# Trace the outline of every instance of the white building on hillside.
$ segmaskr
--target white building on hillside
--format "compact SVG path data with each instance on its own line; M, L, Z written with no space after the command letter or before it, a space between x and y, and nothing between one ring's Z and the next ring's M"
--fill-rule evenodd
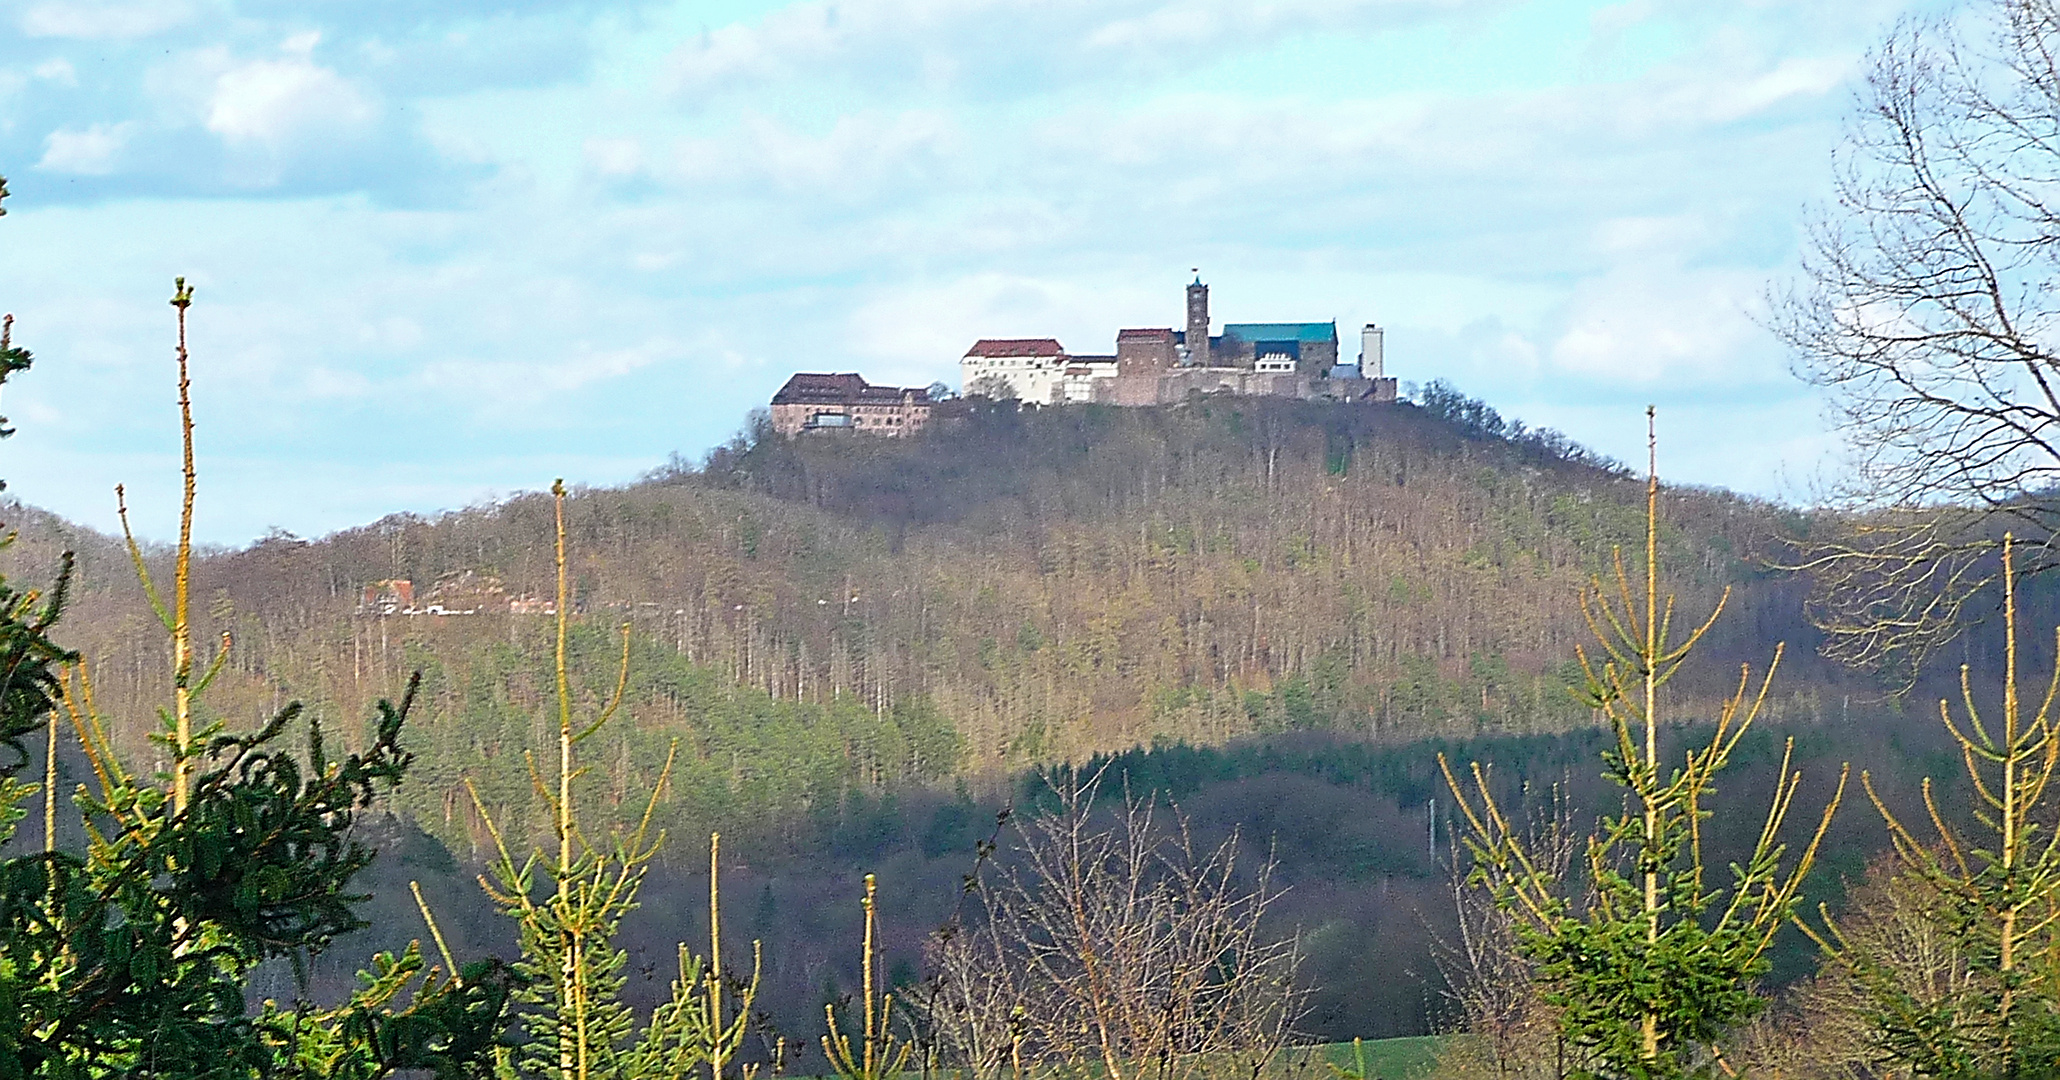
M1013 397L1019 401L1050 404L1098 401L1096 382L1117 376L1116 356L1070 356L1054 338L1033 339L983 339L975 343L961 359L961 388L965 394L992 397Z
M1026 402L1051 403L1063 379L1068 358L1062 345L1053 338L1036 339L981 339L972 346L961 360L961 387L963 393L997 398L1011 396Z

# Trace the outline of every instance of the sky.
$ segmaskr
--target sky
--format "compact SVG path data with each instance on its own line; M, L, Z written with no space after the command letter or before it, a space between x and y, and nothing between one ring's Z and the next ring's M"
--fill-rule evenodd
M1908 8L1908 0L859 0L644 2L586 0L0 0L0 169L13 193L0 220L0 305L37 361L0 399L17 436L0 444L0 473L14 496L101 529L115 526L113 485L125 482L139 531L163 539L175 530L178 456L172 278L196 286L190 324L204 542L241 546L275 528L310 537L401 512L435 513L567 481L608 486L727 440L794 370L858 371L875 384L957 383L957 359L977 337L1054 336L1076 353L1110 353L1117 327L1178 325L1191 268L1200 267L1220 322L1337 320L1348 359L1362 322L1385 326L1387 371L1410 384L1436 379L1623 460L1642 460L1644 404L1660 406L1665 476L1798 502L1835 459L1818 391L1801 383L1755 313L1794 271L1803 222L1828 195L1832 159L1866 52Z

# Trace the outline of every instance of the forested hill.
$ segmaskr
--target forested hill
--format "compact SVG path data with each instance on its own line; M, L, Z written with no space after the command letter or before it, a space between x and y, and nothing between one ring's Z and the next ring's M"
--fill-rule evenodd
M569 503L579 682L588 698L613 686L614 626L633 627L629 715L593 754L609 803L635 797L675 737L687 766L667 811L678 828L726 822L731 832L773 839L858 794L902 781L997 776L1027 765L1172 740L1210 745L1243 735L1319 729L1382 741L1560 730L1590 722L1567 690L1574 647L1588 638L1577 596L1618 545L1642 545L1643 482L1555 437L1510 426L1477 404L1449 396L1426 408L1233 399L1157 409L1063 408L1020 412L959 403L919 439L741 437L697 467L674 467L624 489L582 490ZM230 660L209 701L236 726L294 697L346 733L418 668L426 677L414 735L422 762L404 797L429 829L457 842L480 839L459 780L469 775L515 818L534 809L521 752L548 731L550 617L476 605L477 595L548 596L552 591L551 502L541 494L427 518L398 516L312 542L279 535L195 565L198 637L232 636ZM1663 559L1686 612L1705 612L1732 585L1729 610L1678 687L1705 710L1744 662L1763 665L1777 640L1791 645L1773 708L1788 719L1818 716L1846 701L1800 616L1799 584L1761 574L1753 555L1782 522L1778 508L1718 491L1667 491ZM81 549L80 590L64 634L95 663L97 697L137 756L169 675L120 545L18 507L25 540L6 556L9 575L39 576L62 545ZM359 611L365 585L407 578L420 601L480 615L380 615Z

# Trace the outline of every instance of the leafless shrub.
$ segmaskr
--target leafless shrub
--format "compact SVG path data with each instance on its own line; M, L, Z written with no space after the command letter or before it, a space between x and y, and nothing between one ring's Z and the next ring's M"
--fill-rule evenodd
M1867 978L1889 978L1908 991L1913 1002L1924 1008L1947 1005L1965 997L1969 977L1966 963L1949 930L1949 915L1936 888L1888 856L1873 863L1838 921L1847 960L1829 959L1815 975L1792 986L1779 1002L1741 1032L1736 1056L1747 1074L1793 1080L1859 1080L1904 1075L1888 1067L1874 1017L1879 1007L1855 969L1865 970Z
M970 925L948 925L931 944L929 959L930 975L918 1006L927 1023L931 1056L946 1058L971 1080L990 1080L1024 1073L1023 1052L1033 1008L1028 996L1033 988L1011 962L997 922L982 918Z
M1265 914L1279 895L1272 858L1241 866L1238 834L1213 847L1198 846L1184 816L1126 792L1120 810L1100 816L1094 811L1102 774L1079 779L1068 772L1049 779L1056 809L1015 825L1011 847L974 886L977 911L935 940L930 955L932 974L923 1010L942 1059L979 1079L1092 1071L1113 1080L1175 1080L1222 1075L1257 1076L1275 1061L1291 1035L1305 996L1295 982L1300 957L1295 940L1269 934Z
M1454 1010L1453 1026L1457 1035L1439 1055L1439 1078L1494 1077L1503 1080L1562 1077L1570 1062L1570 1050L1559 1034L1556 1013L1541 1000L1532 964L1518 953L1515 920L1487 891L1471 884L1471 862L1456 844L1446 875L1456 918L1453 936L1435 936L1431 955L1447 985L1444 993ZM1580 846L1562 784L1554 784L1546 803L1530 806L1523 843L1533 859L1559 880L1564 880Z

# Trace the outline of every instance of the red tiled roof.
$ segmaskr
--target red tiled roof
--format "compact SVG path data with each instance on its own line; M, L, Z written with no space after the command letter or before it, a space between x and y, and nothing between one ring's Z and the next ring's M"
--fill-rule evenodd
M1064 355L1064 348L1053 338L1034 339L980 339L966 352L967 356L994 357L1039 357Z

